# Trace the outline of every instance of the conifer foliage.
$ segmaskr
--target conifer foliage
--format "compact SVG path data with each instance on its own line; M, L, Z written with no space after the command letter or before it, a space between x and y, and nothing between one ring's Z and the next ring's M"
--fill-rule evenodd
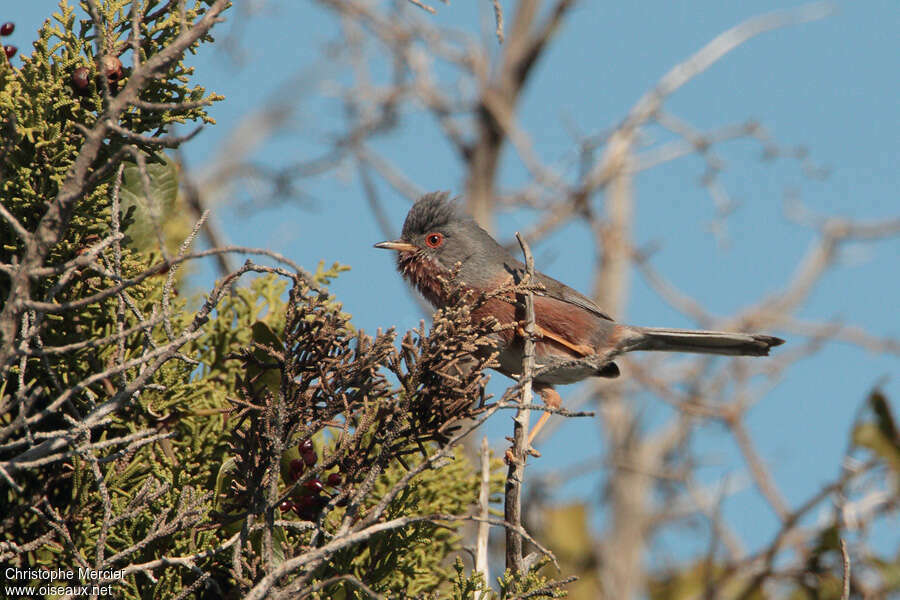
M226 0L88 0L75 4L65 0L37 33L32 50L0 62L0 487L0 562L24 569L59 569L75 573L76 581L53 581L65 585L110 585L120 598L239 597L369 597L373 594L435 596L482 588L481 579L462 568L459 529L472 513L482 481L455 444L502 404L485 398L483 368L492 363L486 340L494 325L469 323L472 298L465 298L435 317L433 325L398 336L392 329L372 336L356 329L325 286L346 267L308 271L269 250L240 250L274 260L275 267L248 261L196 298L185 297L184 264L237 249L191 250L205 220L184 224L178 191L178 166L163 152L187 142L194 133L176 135L174 124L213 124L206 107L222 98L196 84L183 58L213 41L211 33L230 5ZM504 579L505 590L555 595L542 578ZM499 475L489 485L499 491Z

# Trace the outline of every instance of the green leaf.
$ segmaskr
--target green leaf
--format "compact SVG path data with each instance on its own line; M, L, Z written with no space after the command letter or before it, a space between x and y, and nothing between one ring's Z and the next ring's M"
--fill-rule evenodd
M280 349L283 348L282 342L275 332L265 323L261 321L258 321L252 324L252 338L254 342L263 345L270 346L276 349Z
M875 390L869 395L868 402L875 420L860 423L853 429L852 440L854 444L868 449L886 461L894 471L900 472L900 435L890 406L884 394L879 390Z
M178 170L175 163L163 154L150 159L157 162L147 162L146 167L148 180L146 188L137 164L130 162L124 163L123 180L120 195L123 206L137 205L153 212L158 218L172 207L177 196L178 186Z
M858 425L854 430L852 436L853 443L857 445L868 449L887 462L894 471L900 472L900 448L897 447L896 440L890 440L876 424L871 422Z
M216 480L215 489L216 509L221 509L221 498L223 494L228 488L231 482L234 478L234 474L237 470L236 460L232 457L228 457L222 464L219 469Z
M126 211L133 210L134 223L128 230L138 246L149 250L157 245L156 231L166 220L166 216L172 214L176 199L179 185L178 170L176 163L163 155L158 156L147 156L146 167L147 181L142 177L139 166L132 162L125 162L120 195L122 210Z
M221 465L217 475L215 487L215 509L227 514L224 506L223 499L228 491L234 478L237 468L236 462L234 457L228 457ZM223 535L230 536L240 530L243 525L243 519L238 518L230 522L222 528Z
M285 549L289 543L284 528L275 526L272 530L272 544L273 562L275 566L280 565L285 559ZM250 542L256 552L261 555L263 544L263 535L265 533L261 530L256 530L250 536Z
M900 444L900 434L886 397L880 390L874 390L869 397L869 403L875 415L878 426L881 431L886 438L894 441L895 444Z
M885 591L900 591L900 554L894 561L889 561L876 557L872 557L872 563L876 568L880 574L882 579Z
M281 369L260 366L249 362L246 370L251 382L255 385L259 384L264 386L273 394L278 394L281 384ZM261 321L256 321L251 327L253 341L262 346L270 347L277 351L283 350L283 345L278 337L267 324ZM260 348L254 348L252 354L254 358L261 363L273 363L273 357Z

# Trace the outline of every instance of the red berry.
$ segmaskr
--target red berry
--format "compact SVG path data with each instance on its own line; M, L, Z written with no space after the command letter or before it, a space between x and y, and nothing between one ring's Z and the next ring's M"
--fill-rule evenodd
M290 464L290 474L293 481L296 481L303 473L305 469L304 462L298 459L293 459Z
M315 465L318 457L314 451L304 452L302 454L303 461L306 465L311 466Z
M12 22L4 22L0 27L0 36L8 36L12 34L15 28L15 24Z
M314 447L312 442L309 438L299 442L298 449L301 454L307 452L314 452Z
M331 486L339 486L342 482L342 476L338 473L330 473L327 478L327 484Z
M72 84L77 90L82 91L86 89L90 82L90 72L88 68L84 67L79 67L72 72Z
M2 47L4 48L3 49L7 59L11 59L16 53L17 51L17 47L15 46L10 45L6 45Z
M286 512L294 508L294 503L289 500L286 500L281 503L279 509L280 507L281 512Z
M324 485L319 479L315 478L305 482L304 486L307 490L316 494L321 493L324 489Z

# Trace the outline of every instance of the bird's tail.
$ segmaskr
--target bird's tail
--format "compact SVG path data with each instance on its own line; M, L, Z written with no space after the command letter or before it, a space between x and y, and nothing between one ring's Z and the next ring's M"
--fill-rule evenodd
M770 348L783 344L784 340L773 336L753 334L711 331L626 326L621 345L624 351L646 350L653 351L667 351L742 356L764 356L769 354Z

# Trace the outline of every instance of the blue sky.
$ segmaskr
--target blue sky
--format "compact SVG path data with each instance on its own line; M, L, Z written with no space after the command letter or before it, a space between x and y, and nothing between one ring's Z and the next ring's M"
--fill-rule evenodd
M722 147L727 169L721 180L740 206L728 220L729 244L723 249L704 228L716 211L707 193L697 184L704 165L690 157L643 174L636 181L635 241L660 244L652 265L714 314L728 315L783 285L813 240L808 230L783 220L782 203L786 190L795 190L813 211L863 219L898 215L900 182L900 77L900 12L895 1L838 2L831 17L763 35L740 48L677 93L666 107L703 130L755 118L784 146L805 145L813 161L832 170L824 181L808 181L794 160L761 161L759 145L739 141ZM750 16L798 4L768 1L746 3L705 0L678 2L658 0L643 2L581 2L575 7L537 69L521 103L521 119L544 160L561 160L572 147L569 122L585 133L598 133L614 125L664 73L722 31ZM392 257L371 247L383 238L369 212L353 168L343 177L311 182L303 189L313 199L302 206L292 201L267 209L245 209L253 190L241 189L235 202L214 209L231 243L271 248L312 269L320 259L353 266L332 287L357 325L370 331L392 325L410 329L423 318L394 270ZM851 422L867 391L880 380L897 407L900 394L897 357L878 357L845 344L834 344L790 370L782 382L750 411L749 428L779 487L794 506L838 474ZM193 62L199 83L227 97L211 111L220 124L207 129L184 149L190 165L200 166L215 153L234 126L289 77L313 65L322 44L329 41L336 25L320 8L307 2L272 2L240 28L243 60L236 64L220 48L205 48ZM800 316L813 321L839 317L881 336L900 337L900 243L894 241L848 248L839 265L815 290ZM462 171L428 117L410 115L415 127L385 136L373 144L424 189L463 190ZM534 247L540 269L588 293L593 260L586 227L574 223ZM334 120L334 109L298 93L299 108L287 131L259 149L255 160L275 167L311 157L308 130L324 131ZM554 470L601 451L597 421L571 420L540 448L544 456L531 467L536 472ZM752 547L770 539L777 521L755 491L746 490L725 503L726 514ZM662 302L635 276L626 314L614 315L618 320L647 325L693 325ZM711 481L723 474L747 475L730 437L717 425L705 426L700 446L714 464L704 471ZM489 36L494 28L487 2L436 4L435 23ZM56 5L55 1L9 2L0 18L18 23L12 42L27 52L27 38ZM511 152L505 152L500 186L512 188L528 182L528 174ZM600 492L595 477L581 479L558 491L560 499L596 499ZM534 216L521 212L499 214L495 223L502 238L528 226ZM405 199L380 184L381 198L398 230L409 205ZM501 415L486 430L495 448L502 449L512 415ZM649 428L661 422L668 410L655 399L639 399ZM663 542L660 555L682 556L678 547L696 531ZM897 537L888 533L878 537L888 547L897 547ZM507 381L495 374L493 391L500 394ZM563 390L563 399L577 394L572 387ZM504 1L509 23L512 3Z

